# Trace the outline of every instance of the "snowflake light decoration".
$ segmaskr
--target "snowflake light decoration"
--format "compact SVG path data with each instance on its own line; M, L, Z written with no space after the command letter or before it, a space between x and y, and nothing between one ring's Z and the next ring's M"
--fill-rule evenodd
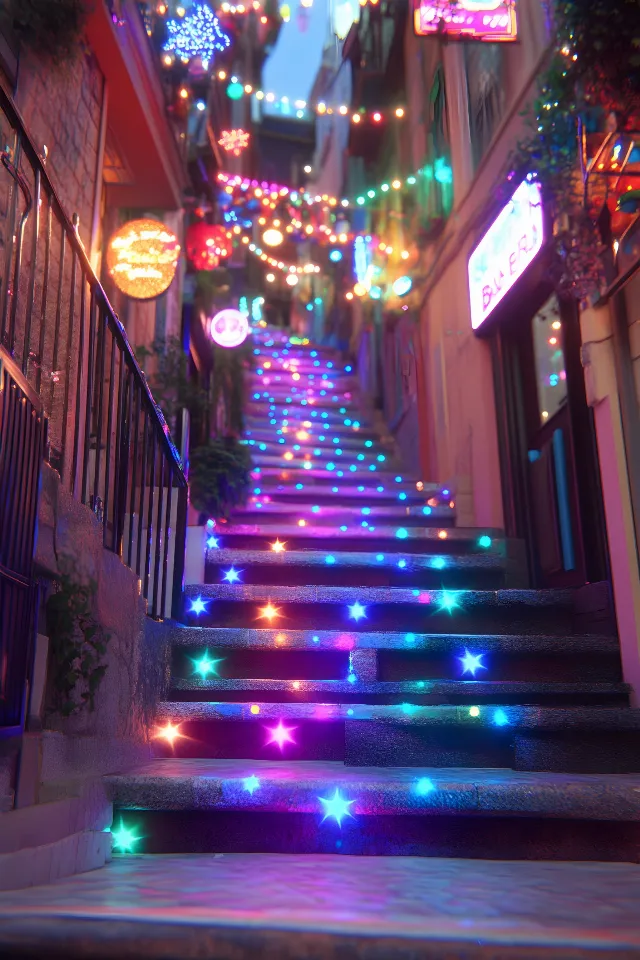
M176 57L186 62L200 57L203 68L207 70L216 52L222 52L230 46L230 36L223 31L217 18L207 4L195 4L189 14L180 19L167 21L168 39L164 47L165 51L175 53Z
M219 144L225 151L233 153L234 156L239 156L242 151L249 145L250 134L241 129L234 130L228 131L222 131L221 137L218 141Z

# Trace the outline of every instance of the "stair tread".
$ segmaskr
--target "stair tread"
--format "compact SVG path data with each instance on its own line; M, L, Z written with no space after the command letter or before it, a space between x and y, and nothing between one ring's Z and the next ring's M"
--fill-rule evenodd
M350 767L335 761L295 761L195 759L172 758L153 761L125 773L106 776L105 783L116 806L132 809L252 809L256 811L323 812L317 797L325 791L328 797L337 787L345 797L356 799L355 814L378 815L389 813L473 815L558 816L564 818L595 818L605 820L640 820L640 776L636 774L580 774L519 772L504 768Z
M183 646L208 644L212 646L248 647L277 649L279 641L289 649L400 649L457 650L467 644L474 649L481 643L484 651L520 652L529 651L549 653L567 652L572 654L598 652L614 654L618 652L618 638L603 634L579 634L566 636L551 634L489 634L451 633L447 634L365 631L275 629L267 627L252 627L248 628L191 626L172 624L171 643Z
M413 680L391 681L358 681L352 683L345 679L299 680L263 678L228 678L201 679L195 676L191 678L174 677L170 683L173 690L194 690L215 692L220 690L255 691L277 690L307 692L332 692L381 694L398 692L420 694L439 693L444 694L487 695L494 692L499 696L526 691L537 692L551 692L560 694L589 692L598 693L627 693L630 687L623 682L489 680L485 681L462 679Z
M161 701L157 707L157 719L162 720L240 720L260 723L266 720L294 720L318 722L337 721L351 723L359 721L408 726L425 726L456 725L471 729L489 726L495 731L496 725L506 731L517 729L577 729L640 730L640 709L606 706L546 706L487 704L480 706L476 715L468 705L423 705L407 703L396 705L379 704L300 702L283 703L254 701ZM496 711L501 711L501 719L498 723L495 718Z

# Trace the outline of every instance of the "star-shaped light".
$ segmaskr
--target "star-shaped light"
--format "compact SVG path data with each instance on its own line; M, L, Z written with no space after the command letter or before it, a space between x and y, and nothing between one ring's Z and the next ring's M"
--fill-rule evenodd
M258 789L260 785L260 781L258 777L254 775L250 775L249 777L244 778L243 784L246 791L253 795L256 789Z
M479 669L488 669L482 661L484 654L474 654L465 648L464 656L458 657L462 665L462 670L463 674L468 673L475 677L476 673Z
M192 599L191 602L191 607L188 613L192 613L198 616L207 611L207 605L209 601L205 600L200 596Z
M340 827L342 820L345 816L354 817L349 808L356 802L353 800L347 800L341 796L340 791L337 787L333 797L327 798L317 797L323 805L324 813L322 823L329 817L333 817Z
M238 582L240 579L240 573L243 571L238 571L232 566L229 570L223 573L223 579L227 582L231 584Z
M276 541L271 544L271 550L276 553L285 552L286 546L286 542L281 542L277 538Z
M208 549L217 549L219 546L219 539L214 536L208 536L206 543Z
M294 739L291 735L292 731L296 729L295 727L286 727L281 719L276 727L267 729L271 736L266 745L273 743L277 743L281 751L282 751L285 742L295 743Z
M188 15L180 19L167 21L168 39L164 47L165 51L175 53L176 57L186 62L199 57L202 63L203 69L207 70L215 52L221 52L230 46L230 37L221 29L219 21L207 4L196 4Z
M349 612L349 617L357 621L358 621L362 618L366 618L366 607L362 605L358 600L351 605L348 606Z
M206 679L209 674L217 674L217 664L222 662L222 658L214 659L209 658L209 653L207 649L199 660L194 660L194 672L199 673L203 679Z
M263 618L267 619L271 622L275 618L276 618L280 615L279 608L274 607L270 601L265 606L259 609L259 618Z
M432 792L436 789L431 779L426 777L422 777L417 780L416 787L416 792L421 796L425 796Z
M460 606L456 598L457 596L455 592L444 590L441 596L440 611L446 611L451 614L454 609Z
M125 853L132 852L135 844L143 838L136 836L133 830L125 826L121 819L119 828L111 831L113 840L114 847L116 847Z
M174 724L169 720L164 727L159 728L154 737L158 739L164 739L172 747L173 747L177 739L184 737L179 728L179 724Z
M231 153L237 157L248 146L251 134L241 129L234 129L232 130L226 130L222 131L218 144L226 151Z

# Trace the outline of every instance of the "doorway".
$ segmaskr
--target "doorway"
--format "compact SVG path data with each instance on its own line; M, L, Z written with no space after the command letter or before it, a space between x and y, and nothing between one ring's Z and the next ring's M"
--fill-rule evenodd
M512 310L497 330L494 357L498 405L501 412L499 426L507 535L526 540L532 582L538 587L568 587L608 579L608 563L599 471L591 409L587 406L580 355L580 332L577 306L561 300L547 290L532 302L536 312L523 316L523 310Z

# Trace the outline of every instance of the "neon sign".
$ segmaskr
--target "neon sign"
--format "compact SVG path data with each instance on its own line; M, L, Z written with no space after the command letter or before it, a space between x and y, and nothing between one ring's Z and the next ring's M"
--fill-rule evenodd
M483 237L469 258L468 271L472 329L476 330L481 326L534 259L542 247L544 240L544 224L541 189L538 183L524 180Z
M249 332L249 323L246 315L238 310L227 308L219 312L211 318L208 325L209 329L209 334L216 344L222 347L229 348L236 347L243 343Z
M465 37L478 40L494 42L499 41L512 41L517 39L517 27L515 7L515 0L457 0L453 3L446 0L415 0L414 19L414 32L420 36L428 36L436 34L443 34L450 37Z

